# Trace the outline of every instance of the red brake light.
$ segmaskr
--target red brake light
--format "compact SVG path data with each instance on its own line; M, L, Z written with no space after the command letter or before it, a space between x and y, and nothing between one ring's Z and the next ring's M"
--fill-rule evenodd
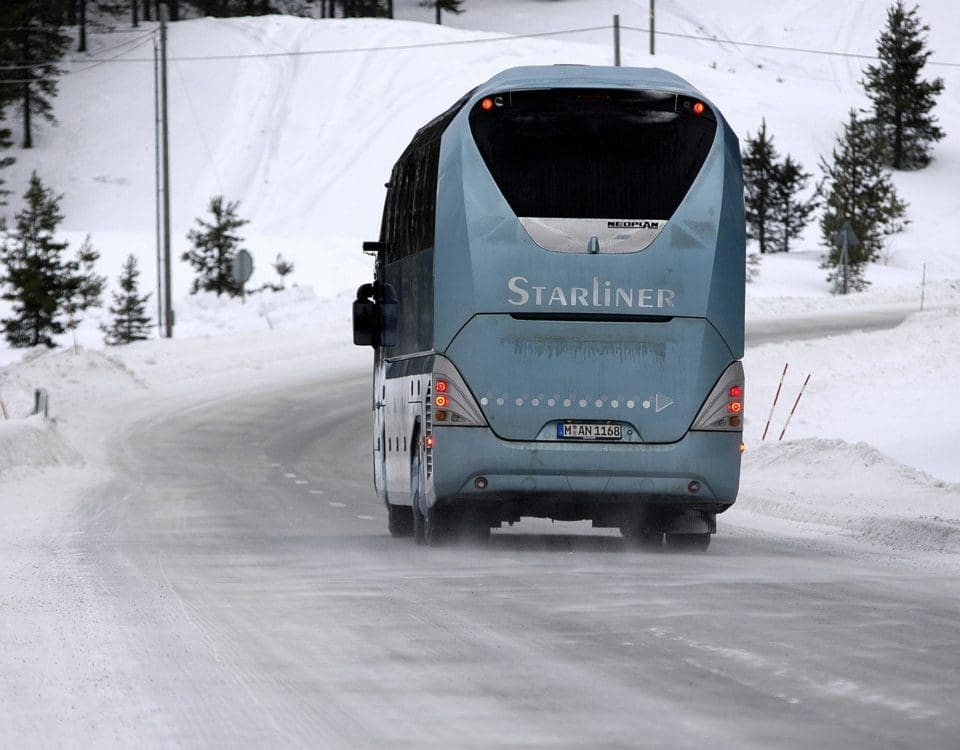
M743 394L743 386L732 386L729 390L729 396L732 398L741 398Z
M437 379L435 383L435 390L440 393L445 393L448 389L448 385L447 381L441 379Z

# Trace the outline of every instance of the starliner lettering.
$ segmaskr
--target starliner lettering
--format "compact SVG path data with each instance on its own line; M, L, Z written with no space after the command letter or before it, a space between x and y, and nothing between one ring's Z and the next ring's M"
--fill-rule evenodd
M591 286L587 287L533 286L525 276L514 276L508 280L507 285L510 295L507 301L511 305L522 306L532 302L536 306L639 309L646 308L674 308L675 290L662 288L629 288L614 286L611 281L601 281L599 277L593 277Z

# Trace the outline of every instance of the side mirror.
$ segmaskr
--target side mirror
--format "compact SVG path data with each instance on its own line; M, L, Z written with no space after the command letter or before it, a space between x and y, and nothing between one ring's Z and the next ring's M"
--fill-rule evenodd
M395 290L390 284L384 284L382 288L382 299L380 303L381 312L380 329L380 346L393 347L399 343L399 307Z
M373 284L365 284L357 289L357 298L353 304L353 330L354 344L360 346L369 346L376 345L377 333L377 312L376 305L372 299L373 295Z
M373 284L364 284L357 289L357 297L353 304L353 328L354 344L359 346L392 347L399 343L399 306L394 288L388 284L379 286L381 300L377 301L378 287Z

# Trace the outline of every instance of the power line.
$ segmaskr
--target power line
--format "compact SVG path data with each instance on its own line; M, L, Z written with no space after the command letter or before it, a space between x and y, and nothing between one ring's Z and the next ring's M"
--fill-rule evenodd
M530 38L538 38L610 30L612 25L597 26L475 39L417 43L376 47L356 47L328 49L218 55L190 55L170 57L170 61L191 62L318 56L339 54L370 53L448 47L502 42ZM711 43L789 52L866 60L877 60L879 56L866 54L760 43L657 30L656 34L672 38L686 39ZM136 63L153 62L146 58L122 58L118 56L106 59L90 58L83 60L68 60L68 64ZM38 67L59 65L63 60L24 66L0 66L0 70L28 70ZM960 68L960 63L928 60L928 65ZM622 29L643 33L650 33L650 29L621 25ZM62 76L91 69L92 65L80 71L63 71ZM27 81L0 81L0 83L22 83ZM156 32L148 31L141 38L151 36ZM46 79L32 79L37 81Z
M83 65L114 61L115 57L110 58L95 57L69 58L56 61L44 61L27 63L16 65L0 65L0 71L9 71L32 70L39 67L52 67L62 64L70 64ZM97 51L97 55L107 54L126 47L128 52L132 51L140 46L138 42L155 36L156 32L152 31L140 32L140 36Z
M780 51L869 60L876 60L880 59L877 55L797 47L750 42L665 31L657 30L655 34L673 38L687 39L715 43ZM960 63L928 60L925 64L949 67L960 67ZM620 25L622 29L649 34L650 29Z
M56 75L50 75L33 78L4 80L0 79L0 85L16 85L30 83L57 81L68 75L74 75L84 73L108 63L120 61L119 56L136 50L152 40L153 34L151 33L140 39L138 43L128 49L122 50L112 57L84 61L87 66L76 70L62 71ZM47 63L37 63L30 67L22 66L18 70L30 70L36 67L50 66L55 64Z

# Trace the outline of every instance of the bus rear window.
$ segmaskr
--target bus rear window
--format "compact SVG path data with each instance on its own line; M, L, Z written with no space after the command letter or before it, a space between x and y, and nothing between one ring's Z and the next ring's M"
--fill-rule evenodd
M659 92L610 90L552 89L548 90L507 92L478 101L470 115L471 130L481 155L501 191L517 217L568 218L670 219L701 169L714 138L717 123L710 109L696 99Z

